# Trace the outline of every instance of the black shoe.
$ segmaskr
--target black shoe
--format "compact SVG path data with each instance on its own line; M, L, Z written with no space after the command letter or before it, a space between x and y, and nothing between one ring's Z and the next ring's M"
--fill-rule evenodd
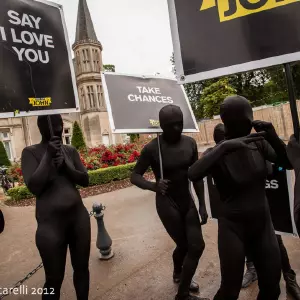
M200 292L199 291L199 286L196 282L192 280L190 286L189 290L194 293ZM173 273L173 279L174 283L179 284L180 282L180 280L181 274L177 273Z
M300 300L300 288L297 283L296 279L296 275L294 271L292 270L291 270L288 272L283 274L284 278L286 282L286 287L287 293L291 295L292 296L294 300Z
M181 296L176 295L175 300L211 300L208 298L203 298L196 296L190 295L181 297Z
M257 280L257 275L256 270L253 263L251 262L250 262L246 264L247 266L247 270L243 278L242 287L242 288L246 288L252 284L253 282Z

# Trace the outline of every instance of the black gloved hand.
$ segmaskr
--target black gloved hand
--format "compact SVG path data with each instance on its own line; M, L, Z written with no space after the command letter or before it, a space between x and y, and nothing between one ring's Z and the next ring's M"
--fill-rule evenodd
M266 139L271 138L275 136L277 136L276 131L272 123L264 121L256 120L252 122L253 127L257 133L261 132L265 132L266 134Z
M55 136L51 138L48 145L48 150L51 156L51 157L55 158L61 151L62 141L61 143L61 138Z
M252 150L256 150L257 149L255 146L249 145L247 144L254 142L259 141L264 139L264 134L262 131L261 133L257 133L251 134L245 137L237 138L229 140L226 140L221 144L224 148L227 153L228 150L228 152L236 150L242 148L247 148Z
M59 169L63 164L64 162L64 155L60 152L59 152L56 157L53 158L54 165Z
M159 182L156 183L155 191L160 194L165 195L167 191L168 187L168 185L170 182L170 180L164 180L160 179Z
M205 225L207 223L208 217L207 211L205 207L201 207L200 205L199 212L199 213L201 217L201 225Z
M293 167L297 175L300 170L300 145L297 141L294 135L293 134L290 138L290 140L287 146L287 153L289 160Z

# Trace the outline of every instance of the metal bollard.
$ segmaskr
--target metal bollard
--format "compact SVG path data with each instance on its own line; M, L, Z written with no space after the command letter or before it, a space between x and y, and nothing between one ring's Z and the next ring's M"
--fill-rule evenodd
M111 259L114 255L114 253L111 247L112 243L112 241L105 227L103 218L104 216L103 210L105 210L105 206L101 205L103 204L93 203L93 208L94 216L97 222L98 228L97 240L96 245L100 252L99 260L107 260Z

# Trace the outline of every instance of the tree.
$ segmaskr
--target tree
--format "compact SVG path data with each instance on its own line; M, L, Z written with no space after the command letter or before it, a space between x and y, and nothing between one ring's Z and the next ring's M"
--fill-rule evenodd
M130 138L130 142L133 143L137 142L138 141L140 136L138 135L140 134L128 134L128 135Z
M11 163L9 159L6 151L2 141L0 141L0 166L7 166L7 167L11 166Z
M251 71L243 73L232 75L228 77L229 82L232 87L237 90L237 94L242 96L246 98L251 102L252 106L257 106L262 105L262 101L265 97L265 85L270 79L269 75L265 69L260 69L262 70Z
M269 76L271 81L267 87L268 89L268 98L274 97L275 101L273 102L284 101L288 101L288 90L285 76L284 69L282 65L278 66L272 67L266 70ZM298 61L298 63L291 65L293 79L296 97L299 99L300 97L300 64Z
M78 151L86 149L86 145L84 139L82 131L77 121L75 121L73 127L73 132L71 142L72 146L76 148Z
M220 111L220 105L226 97L233 95L235 95L237 91L229 84L229 79L227 78L222 78L217 81L218 82L213 83L204 89L202 94L201 96L201 100L203 107L203 113L205 117L211 118L215 115L218 115Z
M204 88L217 81L217 79L211 79L213 80L200 81L192 83L184 84L184 88L187 95L196 119L202 119L204 116L203 109L203 105L201 101L201 95ZM175 64L174 53L173 53L170 59L171 62L173 67L172 68L173 73L176 74L176 69Z
M241 73L214 79L185 84L184 87L196 118L199 119L211 116L218 112L219 103L221 102L220 95L230 93L235 89L235 94L243 96L249 100L253 107L269 104L288 101L288 94L286 81L283 66L275 66L267 69L263 69ZM300 62L292 64L292 70L294 82L296 97L300 99ZM173 71L176 75L174 52L170 60L173 66ZM223 87L219 92L215 89L217 87ZM211 98L208 93L212 93Z
M115 72L115 65L107 64L108 65L103 65L104 70L107 72Z

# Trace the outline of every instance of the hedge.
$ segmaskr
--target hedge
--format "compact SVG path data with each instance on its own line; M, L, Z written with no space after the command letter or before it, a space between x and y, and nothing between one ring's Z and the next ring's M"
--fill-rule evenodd
M104 184L114 181L122 180L130 177L132 171L136 163L132 163L130 164L122 165L95 170L88 172L89 176L89 185L92 186ZM20 186L8 190L8 195L11 199L16 201L26 199L34 198L35 196L30 192L26 186Z

